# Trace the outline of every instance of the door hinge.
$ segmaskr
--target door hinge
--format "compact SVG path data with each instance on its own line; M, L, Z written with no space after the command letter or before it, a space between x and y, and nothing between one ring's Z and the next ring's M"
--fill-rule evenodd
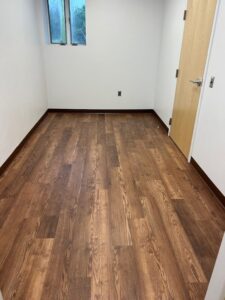
M172 123L172 118L170 118L169 120L169 124L171 127Z
M187 17L187 10L184 10L183 20L185 21Z
M178 70L177 68L175 77L178 78L179 74L179 68Z

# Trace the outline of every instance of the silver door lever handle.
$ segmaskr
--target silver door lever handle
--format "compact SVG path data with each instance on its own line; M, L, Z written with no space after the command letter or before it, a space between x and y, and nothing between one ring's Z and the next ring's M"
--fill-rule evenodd
M190 80L191 83L195 84L200 87L202 86L202 80L201 79L198 79L194 80Z

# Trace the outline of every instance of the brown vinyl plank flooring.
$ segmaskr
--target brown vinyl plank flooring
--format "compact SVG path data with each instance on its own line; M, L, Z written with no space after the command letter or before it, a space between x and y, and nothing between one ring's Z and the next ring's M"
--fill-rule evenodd
M91 299L114 300L195 299L200 300L204 298L225 228L225 211L215 196L193 167L187 163L182 155L167 135L156 117L150 113L95 114L81 113L49 113L24 146L0 179L0 286L5 300L13 299L28 300L85 300Z

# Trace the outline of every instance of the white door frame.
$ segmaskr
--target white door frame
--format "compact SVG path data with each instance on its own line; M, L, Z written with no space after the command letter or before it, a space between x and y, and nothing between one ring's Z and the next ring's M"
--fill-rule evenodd
M214 37L217 24L218 17L220 6L221 0L217 0L217 5L214 20L213 24L211 37L210 40L208 54L205 67L203 78L203 83L200 94L199 99L199 103L196 116L195 122L192 139L190 150L188 158L188 162L190 163L193 151L195 141L197 130L199 119L202 102L203 99L204 89L208 86L209 82L206 82L207 75L208 71L211 54Z

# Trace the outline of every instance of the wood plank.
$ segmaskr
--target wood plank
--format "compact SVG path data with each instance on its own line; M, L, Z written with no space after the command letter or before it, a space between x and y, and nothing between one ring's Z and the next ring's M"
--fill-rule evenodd
M124 246L131 245L132 243L131 239L129 226L128 222L130 215L129 208L126 202L127 201L126 196L120 182L120 170L116 169L112 169L110 172L110 185L108 193L109 193L109 199L110 213L109 211L110 217L111 235L112 243L114 247L119 246ZM120 228L120 230L117 229Z
M132 246L121 246L115 247L114 254L114 262L113 266L114 278L116 293L116 299L120 300L125 299L131 299L136 300L140 299L141 295L139 282L139 278L137 270L137 266L135 262L134 250Z
M149 190L157 204L160 210L161 216L165 225L166 231L173 246L174 251L176 256L180 258L178 261L180 268L187 278L188 282L193 283L198 282L203 283L207 282L207 280L199 262L197 258L189 240L184 230L180 224L178 217L173 208L171 204L161 181L154 180L154 181L149 182Z
M94 208L91 218L91 259L91 299L115 299L115 287L112 280L113 276L112 249L111 238L110 233L109 210L109 203L108 194L106 190L98 189L97 187L96 192Z
M152 239L156 248L158 252L158 259L163 267L167 276L168 284L169 287L174 299L184 299L184 300L189 298L188 289L188 285L185 281L185 276L183 276L179 265L178 259L173 249L172 241L170 241L169 237L166 231L165 225L161 216L160 210L157 205L155 199L143 198L142 202L144 207L147 218L146 218L152 233L153 238ZM166 253L166 255L163 254Z
M170 288L168 284L168 280L163 266L160 262L158 256L157 249L156 249L146 221L146 219L136 219L130 221L131 227L131 232L135 253L135 260L137 267L139 278L139 283L140 287L139 291L141 295L140 299L173 299L172 294Z

